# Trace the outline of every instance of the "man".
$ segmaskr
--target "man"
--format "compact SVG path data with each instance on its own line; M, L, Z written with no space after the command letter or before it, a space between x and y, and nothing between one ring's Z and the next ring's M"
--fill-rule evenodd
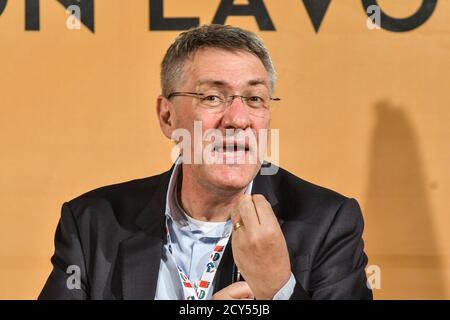
M363 251L363 219L356 201L302 180L280 168L272 175L262 175L262 160L250 161L257 147L264 144L258 133L268 129L270 124L270 106L274 99L275 72L270 56L260 39L253 33L230 26L208 25L182 33L171 46L164 57L161 74L162 94L157 100L157 113L163 135L174 140L181 130L195 136L199 124L202 131L215 130L225 134L223 138L215 138L211 151L213 161L192 161L191 152L197 157L199 144L205 150L208 140L202 139L181 150L181 155L169 171L157 176L131 181L94 190L64 204L55 239L55 251L52 261L54 268L39 298L44 299L314 299L372 299L372 294L366 285L365 269L367 258Z

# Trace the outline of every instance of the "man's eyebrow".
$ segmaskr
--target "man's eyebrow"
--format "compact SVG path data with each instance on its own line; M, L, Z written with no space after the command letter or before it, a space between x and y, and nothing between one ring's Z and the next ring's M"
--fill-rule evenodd
M208 84L206 85L221 86L230 86L226 81L220 80L208 79L204 79L206 80L200 80L198 83L198 85L203 85ZM260 85L264 85L268 86L268 84L266 80L264 79L253 79L248 81L248 85L253 86Z
M204 80L200 80L198 83L198 85L203 85L208 84L206 85L223 86L227 86L227 83L225 81L219 80L210 79L206 79Z
M259 85L265 85L267 86L268 84L266 80L264 79L253 79L255 80L251 80L247 83L252 86Z

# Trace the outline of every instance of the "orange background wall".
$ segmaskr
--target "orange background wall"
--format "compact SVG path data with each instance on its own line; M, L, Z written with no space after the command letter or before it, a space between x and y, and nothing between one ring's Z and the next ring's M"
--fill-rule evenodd
M265 0L277 32L260 32L253 17L228 17L227 23L249 28L262 36L271 52L278 71L277 95L283 99L273 114L272 128L280 128L281 148L280 164L297 175L358 199L363 209L366 224L365 237L369 263L381 267L381 289L374 291L375 298L450 298L450 178L449 174L450 100L450 1L440 0L433 15L423 26L410 32L396 33L383 30L369 30L360 0L333 0L327 12L319 33L315 33L303 4L298 0ZM178 31L148 31L148 1L96 0L95 5L95 35L83 26L81 30L67 30L65 9L55 1L41 1L41 30L37 32L24 31L24 1L10 0L0 20L0 299L35 299L51 269L49 259L53 251L53 236L63 202L95 187L158 173L169 168L171 145L160 132L155 115L155 101L159 91L159 62ZM166 0L165 16L200 16L200 23L210 23L219 4L218 0ZM382 9L392 17L406 17L415 12L421 4L421 0L378 0Z

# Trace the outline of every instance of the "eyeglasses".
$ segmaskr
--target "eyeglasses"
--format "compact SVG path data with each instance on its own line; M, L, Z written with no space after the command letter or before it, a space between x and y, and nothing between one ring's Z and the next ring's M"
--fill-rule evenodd
M165 98L170 99L176 96L184 96L199 99L199 105L204 108L209 112L214 113L220 113L225 111L227 107L231 105L235 98L240 98L242 102L250 108L249 113L257 116L264 117L269 114L270 104L273 101L280 101L280 98L275 98L262 94L245 96L239 95L227 95L218 92L203 94L205 93L185 92L172 92Z

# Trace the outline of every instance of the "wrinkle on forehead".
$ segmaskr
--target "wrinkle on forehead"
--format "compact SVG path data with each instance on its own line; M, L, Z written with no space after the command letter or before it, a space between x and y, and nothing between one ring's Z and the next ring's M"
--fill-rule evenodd
M260 59L256 56L243 50L233 51L211 48L201 49L194 53L185 63L184 82L196 87L208 84L216 87L243 88L250 86L258 86L262 85L270 89L267 71Z

